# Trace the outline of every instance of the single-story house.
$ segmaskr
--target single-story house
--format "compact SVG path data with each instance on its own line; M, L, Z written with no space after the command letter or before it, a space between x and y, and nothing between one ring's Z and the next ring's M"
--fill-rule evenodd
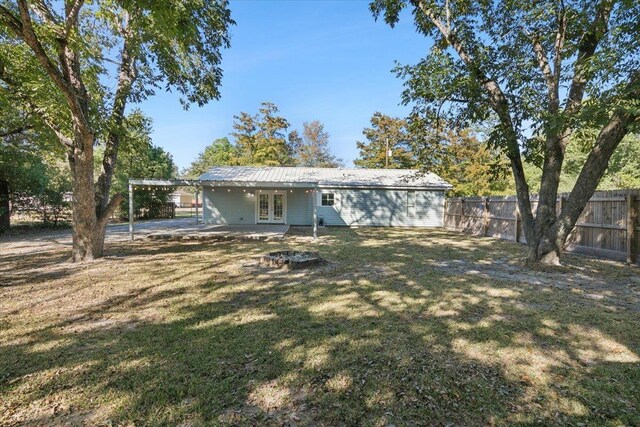
M198 184L202 187L203 222L207 224L228 224L232 225L269 223L274 224L307 225L314 225L342 226L405 226L442 227L445 193L452 186L433 173L402 169L361 169L337 168L220 166L211 169L199 177Z

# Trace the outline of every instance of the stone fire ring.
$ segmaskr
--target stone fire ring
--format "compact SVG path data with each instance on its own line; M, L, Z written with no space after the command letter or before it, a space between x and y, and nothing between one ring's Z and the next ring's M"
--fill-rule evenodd
M260 257L260 265L266 267L294 269L306 268L324 263L324 259L320 257L317 252L299 251L279 251L275 252L270 252Z

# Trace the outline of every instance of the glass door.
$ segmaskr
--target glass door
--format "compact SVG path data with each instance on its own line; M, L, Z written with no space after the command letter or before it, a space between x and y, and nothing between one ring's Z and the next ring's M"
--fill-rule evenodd
M273 191L263 191L258 193L257 192L256 205L256 213L257 223L285 223L286 219L286 193Z
M273 215L272 220L275 222L284 222L284 194L278 194L273 194Z
M258 200L258 222L269 222L270 218L270 193L259 193Z

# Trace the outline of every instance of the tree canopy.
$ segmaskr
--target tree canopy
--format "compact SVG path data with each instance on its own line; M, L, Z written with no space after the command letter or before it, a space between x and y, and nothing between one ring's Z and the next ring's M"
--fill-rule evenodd
M433 46L426 57L416 65L400 66L396 71L405 81L404 102L414 104L414 113L439 126L441 119L459 129L497 117L489 142L503 151L510 161L525 236L529 245L529 261L555 263L568 235L605 172L610 159L623 137L637 128L640 111L640 38L638 34L640 3L623 0L618 1L602 0L592 2L547 0L532 2L521 1L375 0L369 4L375 17L382 17L391 27L397 23L404 8L411 7L417 30L433 41ZM573 135L581 136L589 150L576 182L560 214L556 216L556 201L565 153ZM525 174L524 161L541 166L540 195L535 213L531 208L530 186Z
M407 121L401 118L391 117L376 111L370 119L371 127L363 129L363 134L366 138L366 142L357 141L356 145L359 150L359 156L354 162L355 166L366 168L411 168L416 166L416 159L412 150L411 135L407 129Z
M231 135L232 139L225 137L216 139L200 153L183 174L190 178L196 178L212 167L226 165L261 166L289 166L334 167L341 165L341 160L331 153L329 145L329 136L322 123L316 120L303 123L302 136L296 129L290 130L291 126L286 118L280 115L278 107L271 102L263 102L256 114L242 112L234 116L234 131Z
M325 131L324 126L321 122L316 120L309 122L304 122L303 127L302 136L298 139L290 136L290 140L296 140L291 145L295 152L295 162L297 166L314 167L338 167L342 165L342 160L332 154L329 145L330 135Z
M117 196L110 199L112 178L117 162L119 145L124 126L125 109L128 102L137 102L153 94L156 89L174 90L178 92L185 107L192 103L201 105L220 96L219 87L221 80L221 49L229 45L228 27L233 24L226 0L208 1L175 0L163 1L125 1L99 0L89 3L79 0L52 3L44 1L4 0L0 3L0 89L18 111L23 111L40 126L51 132L66 151L73 184L73 260L86 260L102 254L106 221L121 199ZM94 146L98 143L104 144L100 175L94 183Z

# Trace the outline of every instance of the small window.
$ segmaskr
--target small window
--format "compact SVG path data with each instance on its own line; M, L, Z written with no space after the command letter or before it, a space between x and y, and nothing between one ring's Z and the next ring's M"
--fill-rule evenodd
M334 204L334 193L322 193L321 198L321 205L324 206L333 206Z
M416 211L415 206L416 196L415 191L407 191L407 216L410 218L414 218L415 216Z

